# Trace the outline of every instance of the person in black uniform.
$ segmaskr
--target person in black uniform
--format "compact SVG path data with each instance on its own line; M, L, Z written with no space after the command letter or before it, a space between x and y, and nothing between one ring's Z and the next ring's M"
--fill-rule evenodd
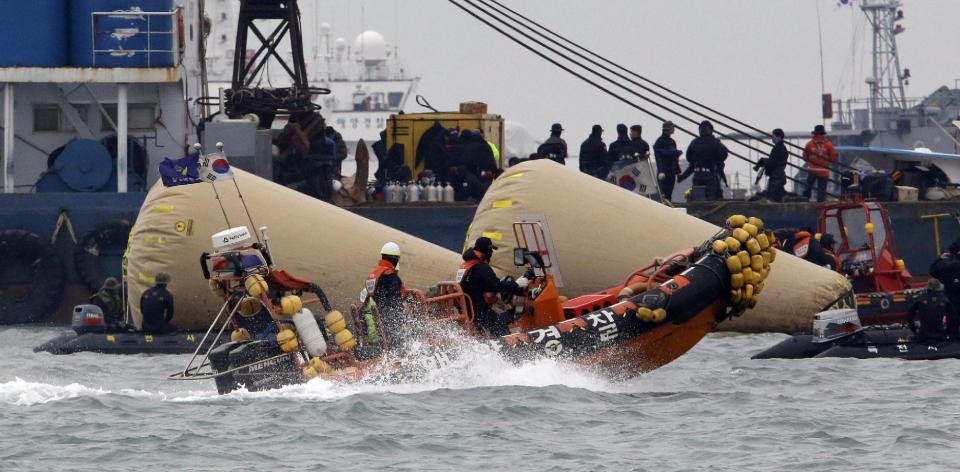
M679 164L679 158L683 152L677 149L676 143L671 136L675 131L675 125L670 121L665 121L662 126L662 134L655 142L653 147L655 160L658 174L658 182L660 189L662 201L672 201L672 195L677 177L681 172Z
M931 266L929 270L930 276L935 278L941 282L945 287L945 293L949 300L956 306L960 306L960 238L949 246L948 252L941 255Z
M650 145L641 137L642 131L642 125L634 125L630 127L630 132L629 134L631 142L631 157L635 160L645 160L649 158Z
M140 308L142 316L142 330L147 333L164 334L176 331L176 327L170 323L174 316L174 300L172 294L166 289L171 279L170 275L164 272L159 272L155 278L155 285L143 293L140 300Z
M565 164L565 159L568 154L567 145L565 141L560 137L563 129L560 123L555 123L551 126L550 137L538 147L537 154L542 158L546 158L555 161L562 165Z
M608 167L614 163L622 159L628 159L632 152L632 145L628 133L628 127L622 123L617 125L617 139L609 145L608 151L607 164Z
M720 184L728 152L727 148L713 135L713 125L706 120L699 124L699 136L692 141L688 147L686 153L689 166L678 179L678 183L693 174L693 185L705 187L707 200L714 200L724 199Z
M930 278L927 284L927 292L920 296L911 307L908 314L908 327L916 334L920 341L942 341L956 337L959 324L955 307L947 298L944 293L944 286L938 279ZM919 322L920 327L915 326Z
M456 279L464 292L471 300L475 316L475 323L477 327L487 330L491 336L500 336L509 334L508 326L513 320L511 313L496 313L490 305L496 302L496 298L499 293L519 293L521 289L526 287L529 281L524 276L515 281L499 280L489 264L493 252L497 248L488 237L479 237L473 247L467 250L463 255L464 263L460 266L456 275Z
M784 133L782 129L778 128L772 131L774 145L770 152L769 157L761 160L755 170L763 168L768 178L766 193L766 198L771 201L778 202L783 202L785 191L784 189L787 181L785 170L789 155L784 142Z
M602 138L603 128L598 124L592 126L591 135L580 145L579 166L581 172L597 177L601 179L605 179L606 160L607 148Z

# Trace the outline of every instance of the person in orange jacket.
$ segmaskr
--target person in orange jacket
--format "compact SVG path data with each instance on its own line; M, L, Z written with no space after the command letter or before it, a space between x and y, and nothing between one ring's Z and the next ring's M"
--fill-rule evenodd
M811 138L806 144L802 156L807 165L808 177L803 195L808 201L811 196L814 183L817 187L817 202L824 202L832 164L837 161L837 154L831 141L826 138L826 132L823 125L816 125Z

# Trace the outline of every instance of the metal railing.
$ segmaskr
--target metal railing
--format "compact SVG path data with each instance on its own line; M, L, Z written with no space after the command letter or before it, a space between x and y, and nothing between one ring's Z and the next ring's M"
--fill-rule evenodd
M170 12L149 12L132 10L128 11L91 12L91 45L92 63L96 67L98 55L107 54L113 57L124 56L131 57L143 53L146 57L146 67L153 67L154 55L169 54L174 66L180 64L179 43L180 31L179 18L181 7L176 7ZM97 49L98 37L108 36L116 39L120 43L142 36L146 36L146 47L142 49L126 49L121 47L116 49ZM101 31L98 27L104 18L141 20L147 26L145 31L137 27L105 29ZM168 17L170 25L168 29L153 31L154 17ZM153 45L157 43L155 36L169 36L169 49L154 49Z

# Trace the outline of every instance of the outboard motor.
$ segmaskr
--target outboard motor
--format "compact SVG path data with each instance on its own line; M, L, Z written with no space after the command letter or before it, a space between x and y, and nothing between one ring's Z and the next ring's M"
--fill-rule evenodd
M73 312L71 327L79 336L88 333L102 333L107 331L107 328L103 311L98 305L87 304L76 305Z
M812 332L813 336L812 342L817 343L829 342L857 332L863 329L862 323L856 309L835 309L821 312L815 315L814 319Z

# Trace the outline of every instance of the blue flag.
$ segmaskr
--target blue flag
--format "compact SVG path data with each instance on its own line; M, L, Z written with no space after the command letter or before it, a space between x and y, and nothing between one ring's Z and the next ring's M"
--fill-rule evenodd
M159 165L159 172L164 186L168 187L191 184L202 182L200 175L200 169L199 156L195 155L191 155L180 159L172 160L166 157Z

